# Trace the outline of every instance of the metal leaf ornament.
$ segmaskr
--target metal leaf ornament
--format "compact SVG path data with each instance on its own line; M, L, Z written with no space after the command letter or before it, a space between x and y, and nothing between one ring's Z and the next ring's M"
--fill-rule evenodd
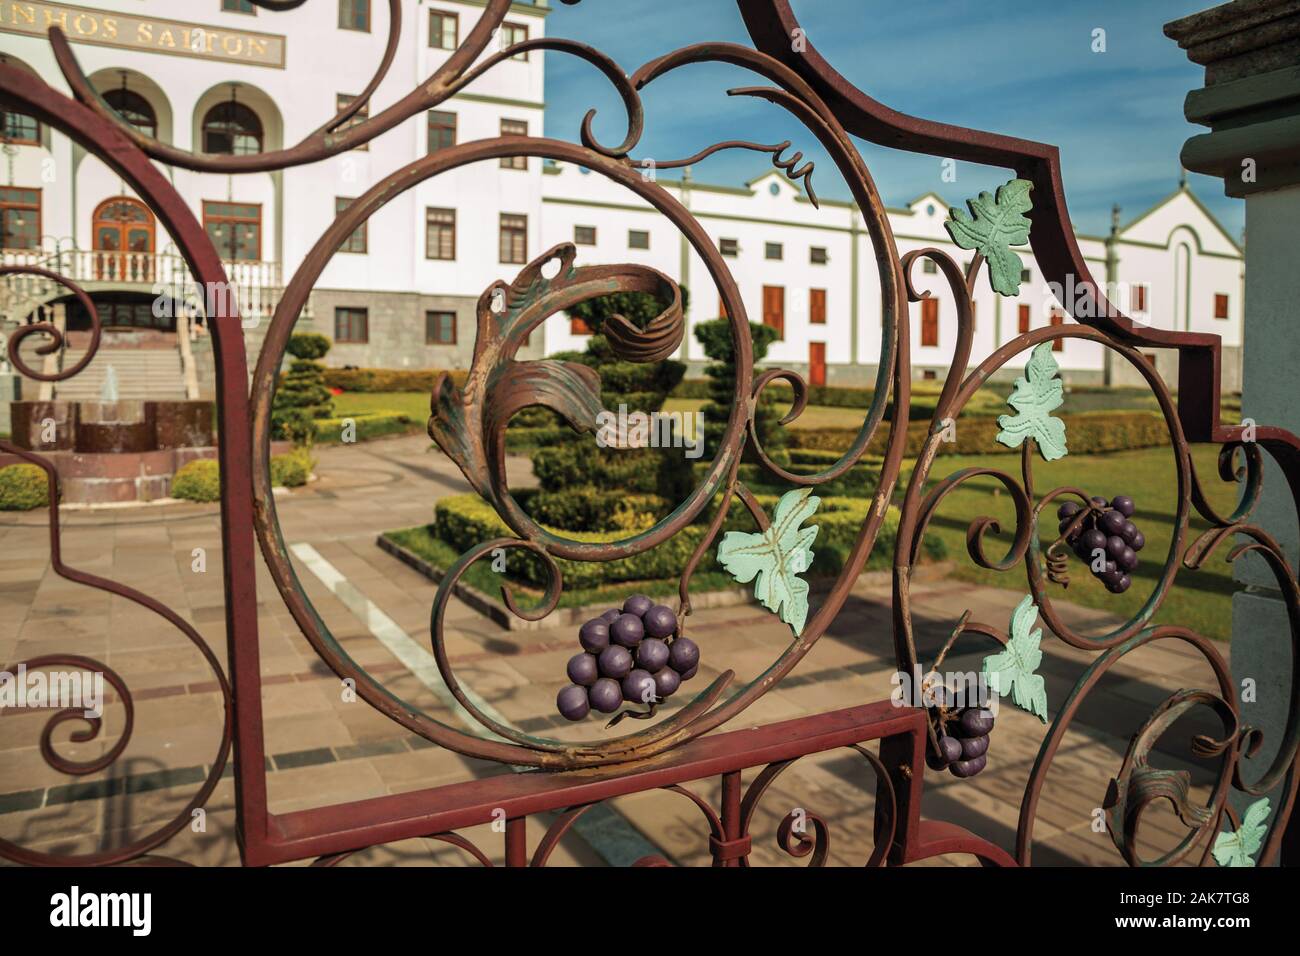
M1012 448L1019 447L1028 436L1034 438L1044 459L1050 461L1062 458L1067 454L1065 422L1049 414L1063 403L1063 384L1058 375L1059 367L1052 354L1051 342L1043 342L1034 349L1026 366L1026 375L1016 379L1008 404L1016 410L1017 414L999 416L998 423L1001 430L996 437L997 441Z
M512 416L525 407L540 406L553 410L576 431L595 434L601 410L599 373L583 364L550 359L519 361L514 358L531 333L551 315L594 297L620 292L641 292L653 295L664 309L642 329L620 316L611 316L604 330L612 351L629 362L654 363L670 356L681 343L684 329L680 287L657 270L634 264L575 266L576 247L562 242L525 266L512 283L494 282L479 299L474 354L467 377L458 387L445 372L433 385L428 432L438 445L460 468L473 489L494 505L500 503L497 480L504 469L504 433ZM549 279L542 268L553 260L559 268Z
M1039 612L1030 595L1026 595L1012 613L1010 628L1010 638L1003 652L987 656L983 663L983 671L990 687L1003 698L1009 693L1017 706L1037 716L1044 723L1048 722L1047 705L1044 677L1035 673L1042 659L1041 643L1042 629L1029 631Z
M995 291L1004 296L1018 295L1023 265L1019 255L1009 248L1013 245L1025 245L1028 241L1031 222L1024 214L1033 206L1029 195L1034 185L1028 180L1014 179L997 189L996 196L984 191L977 198L966 201L970 214L958 208L950 208L950 218L945 221L945 228L959 248L979 251L988 260L990 284Z
M1212 852L1217 863L1223 867L1255 867L1254 855L1261 848L1267 829L1263 824L1271 810L1269 798L1263 798L1249 805L1245 813L1239 830L1222 832L1216 838Z
M811 566L813 555L811 548L819 529L814 525L803 528L799 527L815 513L820 504L820 498L812 495L809 487L785 493L777 504L771 524L759 533L728 532L718 546L718 561L740 584L754 580L754 596L794 629L796 636L802 632L808 613L808 583L799 576Z

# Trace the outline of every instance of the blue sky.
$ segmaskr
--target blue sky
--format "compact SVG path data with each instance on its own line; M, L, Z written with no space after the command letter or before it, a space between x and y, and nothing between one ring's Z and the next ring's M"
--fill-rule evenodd
M896 109L922 117L1053 143L1061 148L1066 195L1077 230L1095 235L1107 231L1112 203L1120 203L1126 223L1177 186L1180 148L1188 137L1204 130L1182 119L1185 93L1203 84L1203 72L1161 31L1164 23L1212 5L1208 0L996 0L984 3L946 0L923 4L900 0L794 0L794 10L813 44L843 74L875 98ZM679 159L719 140L735 138L774 143L788 138L817 164L814 185L821 196L848 198L847 188L812 136L775 105L726 96L727 87L760 84L755 75L734 67L699 64L659 79L645 91L646 130L635 156ZM570 8L553 1L547 34L583 40L611 55L626 72L676 47L707 40L749 42L734 0L586 0ZM620 101L595 69L571 57L550 52L547 56L547 135L577 140L580 119L590 106L598 109L595 131L601 142L619 143L626 131ZM933 189L953 204L1010 178L1004 170L959 163L956 182L942 182L940 159L859 144L886 202L895 206ZM735 186L768 168L765 156L744 151L726 151L695 168L696 180ZM1189 173L1189 184L1235 237L1245 222L1242 202L1225 197L1221 181ZM1092 53L1093 30L1105 29L1106 52Z

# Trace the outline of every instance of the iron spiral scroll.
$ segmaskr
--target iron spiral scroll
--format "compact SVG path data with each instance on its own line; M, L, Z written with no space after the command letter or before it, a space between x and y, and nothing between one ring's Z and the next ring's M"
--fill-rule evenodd
M720 865L748 865L750 820L775 779L799 757L844 745L856 749L876 775L875 846L867 864L904 863L946 853L969 853L992 865L1030 864L1038 802L1058 749L1081 705L1105 673L1134 650L1160 641L1185 642L1206 659L1216 686L1176 692L1139 728L1105 795L1106 822L1121 858L1132 865L1210 860L1215 834L1242 823L1228 804L1229 793L1284 794L1256 862L1272 863L1295 800L1300 717L1300 590L1279 543L1249 522L1262 493L1264 451L1280 464L1293 498L1300 498L1300 440L1281 428L1257 427L1253 441L1218 420L1218 337L1141 327L1108 303L1074 243L1055 148L903 116L879 104L839 75L808 41L796 52L788 39L801 29L786 0L741 0L739 7L755 45L704 43L684 47L626 73L602 52L568 39L533 39L488 53L511 2L490 0L462 43L426 81L383 110L351 124L389 72L400 38L400 1L389 0L389 35L381 61L363 93L294 147L248 156L196 155L161 142L126 124L94 90L61 30L49 36L73 100L10 66L0 65L0 92L18 108L63 132L120 174L159 217L201 283L227 282L218 254L186 205L152 163L229 174L287 169L351 150L459 93L498 64L524 51L548 51L579 57L610 81L627 114L624 140L611 147L594 138L594 109L583 120L577 142L515 134L468 142L432 153L392 173L338 213L288 283L253 369L250 400L240 317L233 311L208 317L217 356L223 551L232 693L223 668L190 625L148 597L60 565L57 508L51 508L52 559L63 576L122 594L164 616L199 647L218 679L227 713L216 761L191 805L150 836L115 852L61 862L101 864L140 859L176 833L213 790L233 743L241 796L240 845L250 863L313 857L328 867L371 845L416 835L457 846L485 865L490 857L454 830L485 820L479 811L430 816L430 829L383 819L350 835L314 821L277 821L266 811L262 754L254 541L303 636L335 674L354 683L359 697L410 732L461 754L547 772L553 795L519 802L506 830L507 862L524 862L522 820L531 812L562 811L531 858L539 866L583 813L607 798L646 789L667 789L694 802L707 823L713 859ZM679 287L665 275L638 265L585 265L572 244L560 244L485 290L478 303L474 358L465 384L438 381L431 396L430 434L514 534L472 548L448 570L431 608L431 646L443 681L483 733L443 724L399 697L348 655L310 603L290 561L270 487L270 412L289 335L326 263L347 238L396 195L470 163L521 156L578 164L626 188L671 221L699 256L719 292L733 337L737 372L730 416L704 477L667 518L626 539L595 543L566 538L536 523L513 498L505 476L505 434L513 413L539 404L590 433L601 410L599 377L585 367L515 356L523 342L547 317L601 294L642 291L658 298L662 312L643 329L615 319L608 338L615 353L627 362L658 362L678 350L686 330ZM817 489L861 462L892 405L876 495L835 584L762 675L740 688L727 670L676 713L642 730L579 743L531 736L482 712L455 672L444 645L444 613L460 578L473 563L496 549L526 549L547 567L548 581L542 607L526 611L502 588L511 613L540 620L556 609L564 584L558 561L603 561L642 553L663 544L721 502L680 576L678 628L691 629L690 580L738 500L761 530L771 520L738 473L746 451L794 488ZM975 478L993 478L1005 488L1016 511L1009 549L1000 559L986 554L986 541L1001 530L990 517L970 523L968 555L978 566L1007 574L1024 565L1029 595L1052 636L1095 656L1047 728L1023 796L1013 853L949 823L922 820L917 803L923 749L938 742L934 716L914 708L866 708L851 719L874 722L878 735L822 715L803 719L805 728L825 726L825 742L751 760L708 748L721 728L782 682L833 624L875 546L892 500L900 508L893 563L892 639L899 672L920 672L910 601L912 575L930 523L949 494ZM727 91L765 101L795 117L828 154L853 195L874 253L882 302L880 359L873 404L840 460L815 474L794 474L763 449L754 420L761 395L778 380L793 388L794 403L781 425L795 422L808 403L808 383L788 368L755 372L745 304L723 258L691 210L641 173L648 161L634 156L645 126L640 91L674 70L701 63L723 63L749 71L766 83ZM1035 439L1023 441L1019 475L982 467L929 482L945 422L954 421L992 373L1062 337L1093 341L1133 366L1152 391L1168 428L1177 476L1176 530L1156 586L1140 611L1106 635L1080 635L1053 609L1052 594L1067 575L1057 540L1044 550L1038 530L1043 511L1068 499L1090 507L1084 488L1034 488ZM1078 324L1027 331L971 369L974 285L988 264L979 252L964 271L945 251L929 247L900 257L881 197L851 136L887 146L1010 169L1034 191L1029 242L1046 278L1084 291L1068 309ZM1265 559L1288 606L1293 665L1291 702L1280 750L1262 774L1249 765L1263 736L1242 722L1228 667L1212 641L1184 627L1151 624L1183 568L1199 567L1233 538L1229 560L1250 552ZM905 483L900 482L910 415L909 304L921 298L910 273L921 257L935 263L957 301L958 342L922 448ZM1146 756L1176 718L1194 708L1211 710L1223 734L1194 742L1197 756L1218 761L1217 784L1205 806L1190 803L1185 780L1152 767ZM1157 800L1169 801L1188 830L1177 848L1156 861L1140 859L1136 840L1143 811ZM761 152L812 196L813 167L790 145L727 140L658 167L682 166L727 148ZM1220 479L1241 484L1241 503L1227 516L1212 508L1191 460L1190 443L1220 445ZM815 865L826 864L831 833L825 819L808 810L811 833L785 817L776 834L781 851ZM1139 350L1143 345L1178 349L1181 362L1178 401ZM94 766L73 766L54 753L49 737L61 714L47 727L41 750L50 766L76 775L102 770L124 751L130 733ZM948 646L967 638L1008 646L1008 631L963 615ZM723 775L720 810L685 785L706 771ZM55 860L0 841L0 857L38 865ZM250 0L270 12L297 8L306 0ZM1186 539L1193 512L1212 526L1193 542ZM9 342L15 365L19 338L48 328L29 325ZM112 680L129 715L131 694L116 675ZM745 791L741 766L764 768ZM73 654L50 662L95 664Z

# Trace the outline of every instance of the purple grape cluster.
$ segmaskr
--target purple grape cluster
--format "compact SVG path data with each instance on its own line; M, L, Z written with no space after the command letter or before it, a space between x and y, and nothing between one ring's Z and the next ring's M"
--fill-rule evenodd
M584 650L567 661L567 675L572 682L557 694L557 709L564 718L573 721L581 720L593 710L607 715L616 711L622 703L654 703L671 696L681 684L697 674L700 654L698 646L688 638L677 635L676 612L664 605L657 605L647 596L635 595L628 598L620 609L611 609L582 625L578 638Z
M1137 554L1145 545L1145 537L1131 519L1135 511L1134 499L1121 494L1108 501L1100 496L1091 498L1093 507L1067 540L1068 545L1112 594L1123 594L1131 585L1131 574L1139 564ZM1061 505L1058 511L1060 533L1064 533L1082 509L1078 503L1070 501ZM1094 569L1095 551L1104 550L1106 558L1103 570Z
M938 735L938 752L931 746L927 748L926 763L932 770L948 769L954 776L961 778L972 777L985 769L995 715L989 710L981 707L967 707L957 711L949 711Z

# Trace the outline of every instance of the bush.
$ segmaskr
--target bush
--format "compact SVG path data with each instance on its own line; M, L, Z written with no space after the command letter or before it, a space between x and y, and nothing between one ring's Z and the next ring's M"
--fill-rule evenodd
M331 348L331 340L321 333L303 332L291 334L286 350L297 359L306 360L315 360L323 357Z
M49 503L48 479L45 471L36 465L24 462L0 468L0 511L23 511L45 506Z
M549 447L538 448L532 455L533 472L542 488L548 491L562 491L577 487L593 486L604 491L617 491L622 494L655 494L675 501L688 493L693 485L690 468L682 469L681 464L686 458L667 453L672 449L611 449L593 448L585 443L571 441Z
M406 414L395 412L376 412L338 418L319 419L314 422L315 430L314 441L322 443L342 443L344 426L350 421L354 424L354 441L363 441L394 434L403 434L418 430L422 427L422 422L416 422Z
M725 318L698 323L695 328L695 336L712 362L706 369L710 381L709 402L702 409L706 447L719 448L735 403L734 391L736 382L735 355L731 324ZM753 421L759 443L771 459L779 464L785 464L783 450L787 442L786 431L777 425L782 416L776 409L775 393L769 387L760 396ZM776 329L750 321L753 357L755 365L764 358L770 345L777 337ZM744 461L758 461L747 441Z
M533 490L515 495L529 515L540 524L563 528L576 528L595 531L615 531L628 528L628 511L655 519L670 513L673 503L655 494L629 494L621 490L605 490L589 486L568 488L560 491Z
M214 459L195 459L185 464L173 475L171 483L171 495L176 498L200 502L212 502L220 499L220 483L219 462Z
M1087 454L1154 447L1169 444L1169 433L1163 417L1157 413L1135 411L1065 414L1058 416L1066 423L1067 446L1070 454ZM1000 429L995 418L988 416L958 417L955 426L955 442L940 442L938 454L965 454L1020 453L1019 448L1009 448L995 440ZM800 449L841 452L848 448L858 433L856 429L790 429L790 442ZM929 433L930 424L928 420L909 423L905 455L913 458L919 454ZM890 428L881 426L867 447L870 454L884 455Z
M566 587L583 588L624 581L678 578L692 553L707 532L706 523L688 525L675 536L646 552L612 560L585 562L557 559ZM812 576L836 575L844 565L872 505L871 499L823 498L817 514L809 521L820 528L813 546ZM515 537L495 511L476 494L443 498L436 505L433 533L461 553L494 537ZM882 569L892 567L898 520L897 509L889 509L866 567ZM506 550L507 572L539 588L547 582L545 566L533 555L518 549ZM723 529L754 532L754 522L741 502L733 501ZM627 533L569 531L552 529L557 534L577 541L598 542L628 537ZM926 540L925 556L938 559L946 554L942 540L932 537ZM712 547L698 568L702 572L721 572ZM776 503L776 496L757 496L757 500L770 514Z
M354 369L329 368L324 370L324 383L327 387L353 392L431 392L434 384L443 371L435 369L424 370ZM469 373L465 370L446 371L455 386L463 385Z
M274 397L271 416L274 437L291 440L298 445L309 445L315 439L316 431L315 420L330 418L333 412L332 396L324 381L324 366L313 360L327 354L331 343L325 336L315 333L294 333L288 344L288 351L295 356L288 372L282 377Z
M298 487L306 484L316 463L306 448L297 448L285 454L272 457L270 463L271 476L273 486Z

